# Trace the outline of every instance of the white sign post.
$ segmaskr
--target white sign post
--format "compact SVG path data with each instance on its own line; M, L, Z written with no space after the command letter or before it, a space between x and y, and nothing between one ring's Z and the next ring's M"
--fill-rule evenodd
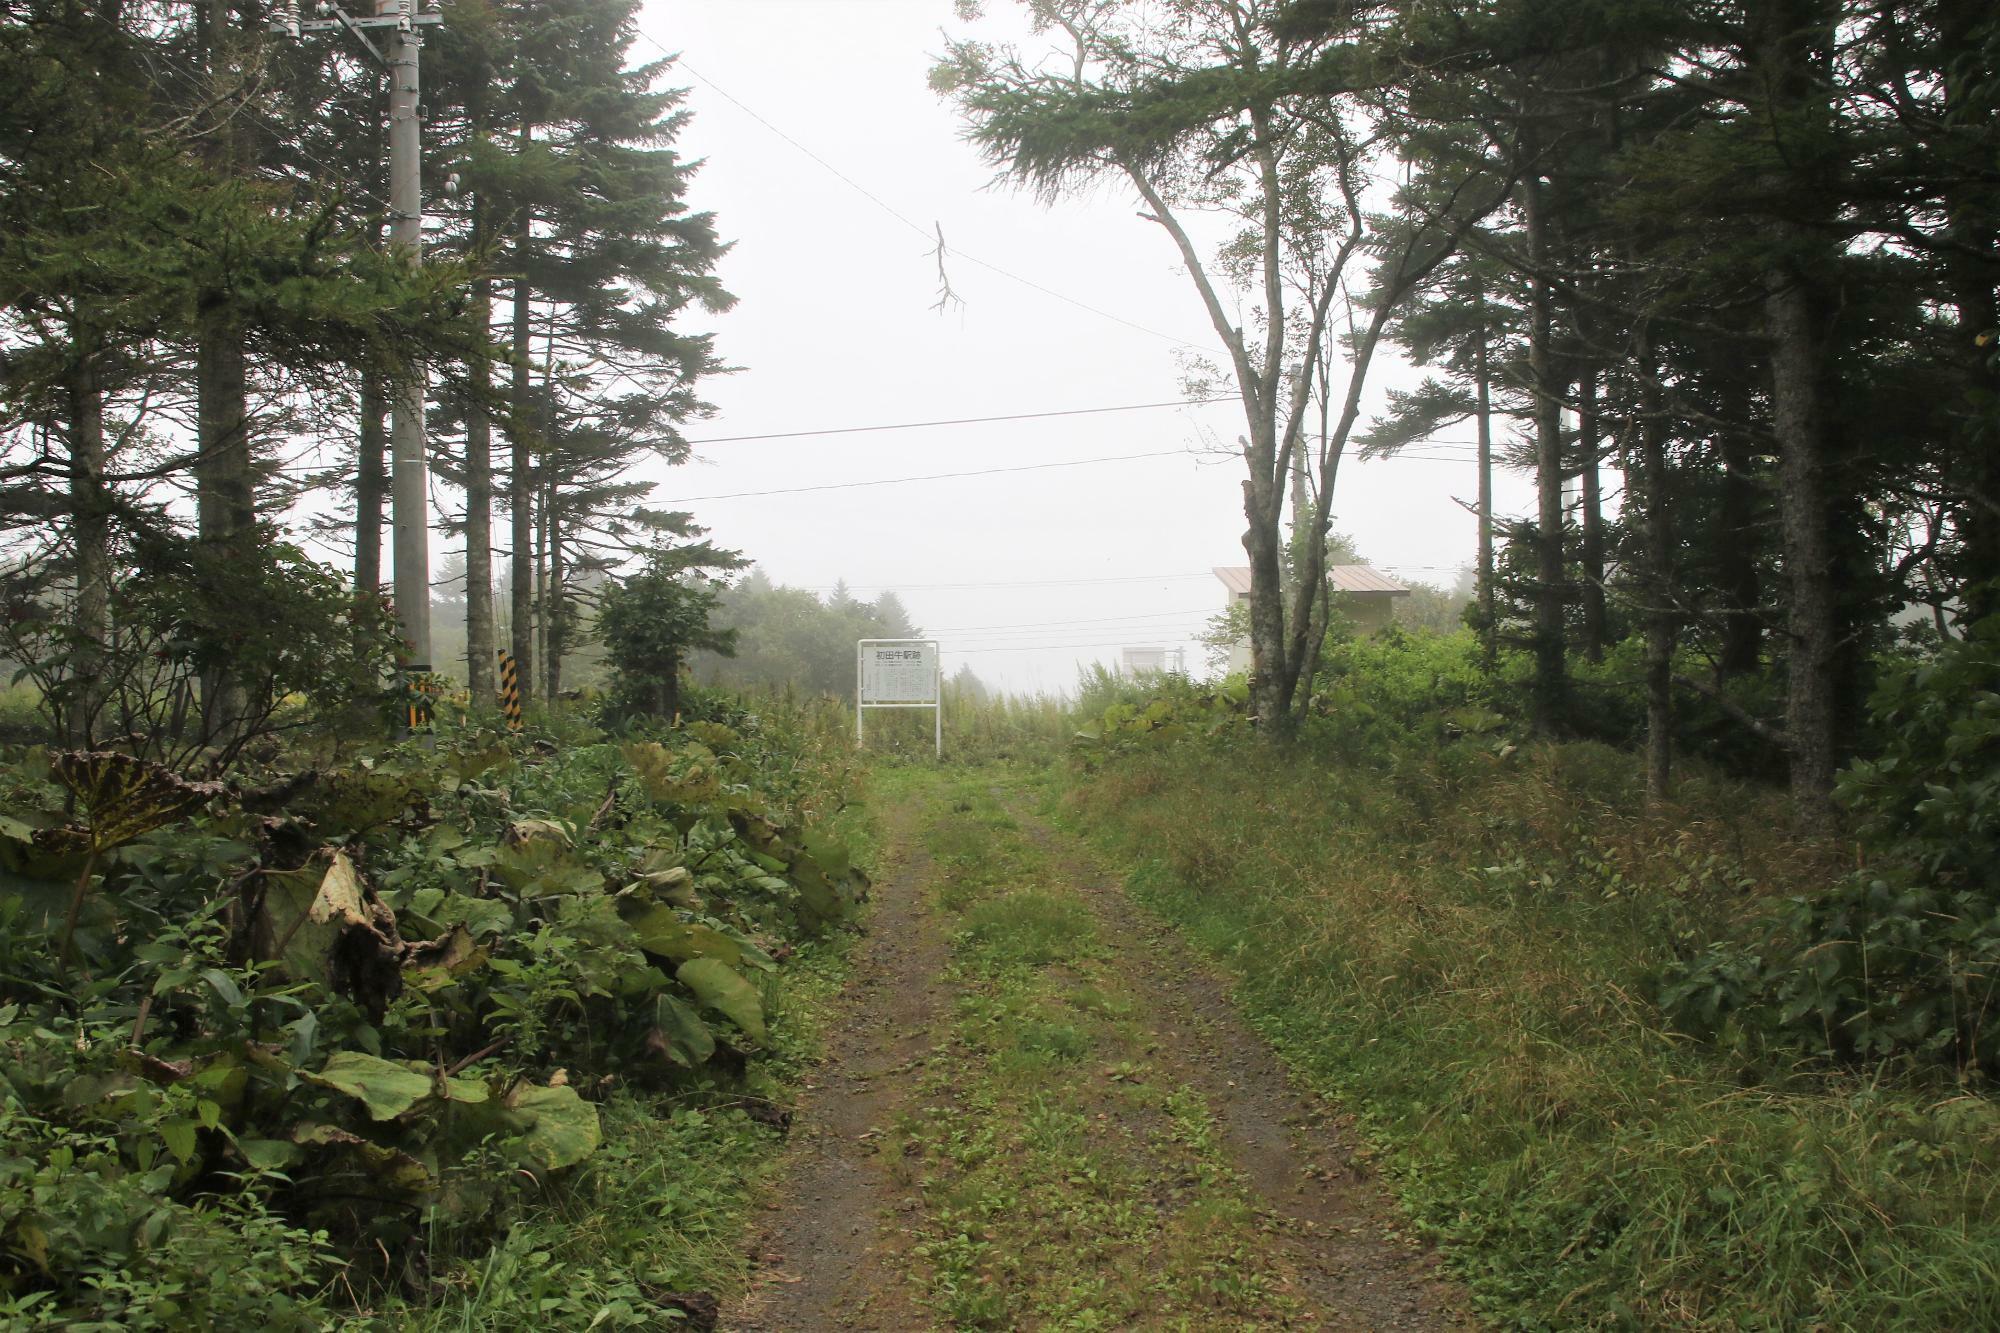
M864 718L870 708L928 708L934 712L934 742L938 759L942 753L942 713L938 642L909 639L864 639L857 642L856 732L858 745L865 741Z

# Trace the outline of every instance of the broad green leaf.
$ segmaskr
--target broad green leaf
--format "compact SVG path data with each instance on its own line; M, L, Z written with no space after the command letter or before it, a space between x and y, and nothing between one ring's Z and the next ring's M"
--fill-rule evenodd
M161 1122L159 1129L162 1140L174 1157L184 1164L192 1161L195 1153L197 1136L197 1126L192 1120L178 1118Z
M518 894L541 896L587 892L602 885L602 877L576 854L566 829L551 820L527 820L514 825L503 840L493 864L501 879Z
M344 1093L363 1102L374 1120L388 1120L399 1116L433 1093L433 1076L391 1061L356 1051L341 1051L334 1054L320 1071L303 1075L308 1080Z
M629 923L640 947L651 953L680 962L697 958L714 958L732 966L740 964L744 956L742 947L738 942L707 926L681 921L674 908L662 906L650 909Z
M767 1038L761 998L756 988L729 966L715 958L697 958L680 965L675 976L707 1006L728 1018L755 1042L761 1043Z
M715 1049L714 1037L707 1024L693 1009L672 996L661 993L655 1000L655 1022L660 1040L669 1059L691 1068L704 1064L713 1054Z
M298 1145L278 1140L240 1138L236 1140L236 1147L252 1169L260 1171L280 1171L292 1165L299 1160L300 1154Z
M425 779L419 776L351 768L324 777L305 803L313 809L313 820L322 832L331 835L364 832L403 816L421 800Z
M543 1087L525 1083L509 1093L505 1101L508 1108L532 1117L532 1126L505 1146L515 1154L546 1169L558 1169L579 1163L594 1152L602 1139L597 1111L568 1086Z

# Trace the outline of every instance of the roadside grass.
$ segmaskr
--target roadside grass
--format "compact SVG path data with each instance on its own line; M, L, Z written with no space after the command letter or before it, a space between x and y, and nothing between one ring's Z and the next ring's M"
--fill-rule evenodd
M1115 971L1089 908L1006 811L992 789L1010 777L992 770L927 775L933 812L926 842L935 862L934 901L953 935L949 980L957 991L946 1058L932 1064L918 1101L883 1150L922 1191L926 1203L918 1254L923 1298L941 1321L956 1328L1122 1329L1281 1326L1300 1312L1292 1278L1271 1255L1266 1228L1221 1148L1201 1095L1172 1083L1150 1058L1150 1039L1135 1017L1140 1002Z
M1358 1112L1405 1207L1446 1250L1489 1316L1519 1327L1968 1328L2000 1325L2000 1106L1966 1089L1767 1064L1673 1034L1648 998L1650 977L1680 950L1825 864L1772 832L1783 824L1755 793L1695 779L1686 808L1653 817L1629 813L1626 765L1597 747L1527 751L1513 764L1406 763L1397 773L1274 755L1256 745L1187 745L1126 754L1075 776L1067 807L1131 873L1131 891L1234 972L1245 1011L1309 1081Z

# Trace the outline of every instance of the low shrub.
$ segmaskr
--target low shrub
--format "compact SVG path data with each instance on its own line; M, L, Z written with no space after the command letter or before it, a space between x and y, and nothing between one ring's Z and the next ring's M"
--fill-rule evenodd
M470 728L341 767L194 784L127 754L30 751L5 771L0 838L0 1296L25 1317L76 1327L286 1327L290 1309L343 1300L424 1302L441 1267L485 1252L523 1208L600 1150L600 1103L614 1094L702 1088L724 1096L768 1045L772 990L798 947L849 918L866 882L816 820L846 799L845 735L818 737L835 756L799 758L815 744L778 721L743 718L569 746ZM234 1285L193 1280L226 1269Z
M1715 944L1665 971L1661 1000L1689 1030L1742 1042L1775 1039L1844 1060L1902 1059L1988 1077L2000 1073L2000 617L1983 622L1928 660L1902 663L1885 673L1870 703L1874 730L1885 740L1881 752L1846 769L1838 791L1867 849L1868 863L1820 888L1791 897L1746 937Z

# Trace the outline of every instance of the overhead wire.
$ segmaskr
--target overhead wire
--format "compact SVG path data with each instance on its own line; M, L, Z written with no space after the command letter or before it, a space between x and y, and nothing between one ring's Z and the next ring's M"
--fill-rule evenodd
M982 626L957 626L927 627L927 634L969 633L987 631L1035 629L1039 630L1068 625L1096 625L1209 613L1212 609L1206 607L1123 616L1100 617L1075 620L1042 621Z
M1029 412L951 419L764 433L690 440L685 442L691 447L721 444L892 431L1103 414L1232 401L1235 395L1198 397L1145 403Z
M1175 456L1195 458L1194 452L1184 448L961 471L817 484L793 487L681 497L659 503L675 505L749 498L756 498L897 485L1066 468ZM1400 454L1395 457L1402 460L1462 464L1467 460L1452 457Z
M885 213L927 241L943 246L940 233L922 226L688 63L683 54L674 53L641 29L638 35L668 60L727 101ZM1034 290L1096 316L1171 343L1200 351L1210 350L1202 345L1153 329L1032 280L965 251L952 248L947 252Z
M1173 456L1192 456L1184 449L1157 451L952 472L863 480L678 498L660 502L669 505L886 486L1065 468Z
M919 585L901 584L843 582L833 585L806 586L803 591L829 592L859 589L886 592L944 591L997 588L1039 588L1044 587L1150 583L1214 578L1212 569L1197 573L1125 576L1109 576L1094 578L1018 581L981 581Z

